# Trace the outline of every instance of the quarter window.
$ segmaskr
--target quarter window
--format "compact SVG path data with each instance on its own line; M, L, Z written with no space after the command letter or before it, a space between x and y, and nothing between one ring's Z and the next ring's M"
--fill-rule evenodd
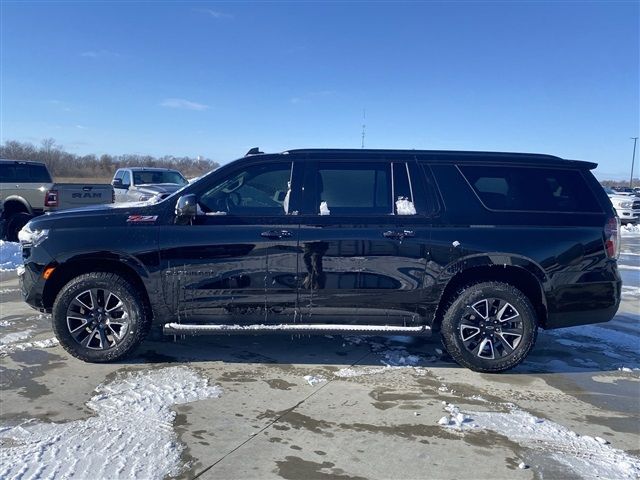
M601 210L594 195L588 186L580 171L576 170L548 168L496 166L459 166L460 170L482 202L487 208L496 210L521 211L601 213Z

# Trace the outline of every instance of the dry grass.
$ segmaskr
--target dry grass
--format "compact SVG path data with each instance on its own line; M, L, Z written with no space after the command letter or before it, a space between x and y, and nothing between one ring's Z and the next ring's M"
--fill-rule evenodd
M53 178L55 183L76 183L95 184L93 183L100 184L110 184L113 177L98 177L94 178L90 177L59 177L57 176Z

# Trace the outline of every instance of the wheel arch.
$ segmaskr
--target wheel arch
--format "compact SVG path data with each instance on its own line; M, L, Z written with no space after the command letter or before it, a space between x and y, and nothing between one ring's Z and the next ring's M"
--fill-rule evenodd
M99 256L83 256L70 259L56 266L53 272L46 282L43 291L43 305L46 310L51 310L56 298L63 287L70 281L80 275L95 272L107 272L117 274L128 280L138 288L147 307L147 311L152 312L151 304L148 289L143 278L148 277L147 272L140 266L131 261L123 261L126 259L116 256L106 256L102 254Z
M543 286L547 277L539 266L521 257L507 257L512 261L500 263L496 263L496 256L482 256L460 262L447 268L445 276L439 280L443 286L434 317L432 328L437 331L440 327L446 309L459 291L468 285L485 281L495 281L507 283L520 290L531 302L537 317L538 325L545 329L548 314L547 301ZM507 258L503 255L499 258Z
M33 215L34 211L30 204L23 197L15 195L11 195L4 199L3 205L4 209L3 214L4 218L10 218L13 214L18 213L27 213Z

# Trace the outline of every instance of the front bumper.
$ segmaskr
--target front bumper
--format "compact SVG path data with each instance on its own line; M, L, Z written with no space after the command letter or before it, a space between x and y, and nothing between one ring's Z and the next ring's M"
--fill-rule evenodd
M53 258L41 247L32 248L29 246L23 246L22 253L23 254L24 266L18 272L19 283L22 296L25 302L31 307L40 311L49 311L45 308L43 295L46 281L42 275L45 267L53 263Z

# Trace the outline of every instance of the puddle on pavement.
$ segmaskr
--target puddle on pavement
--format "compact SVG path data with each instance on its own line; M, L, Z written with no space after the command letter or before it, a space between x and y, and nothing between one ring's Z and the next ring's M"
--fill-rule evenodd
M295 456L286 456L284 460L276 461L276 469L273 471L280 477L289 480L297 480L302 478L307 479L330 480L368 480L364 477L350 475L340 468L336 468L334 463L326 461L321 463L303 459Z
M281 379L267 379L269 380L264 380L269 386L270 388L279 390L283 390L287 391L294 387L298 386L297 385L293 383L291 383Z

